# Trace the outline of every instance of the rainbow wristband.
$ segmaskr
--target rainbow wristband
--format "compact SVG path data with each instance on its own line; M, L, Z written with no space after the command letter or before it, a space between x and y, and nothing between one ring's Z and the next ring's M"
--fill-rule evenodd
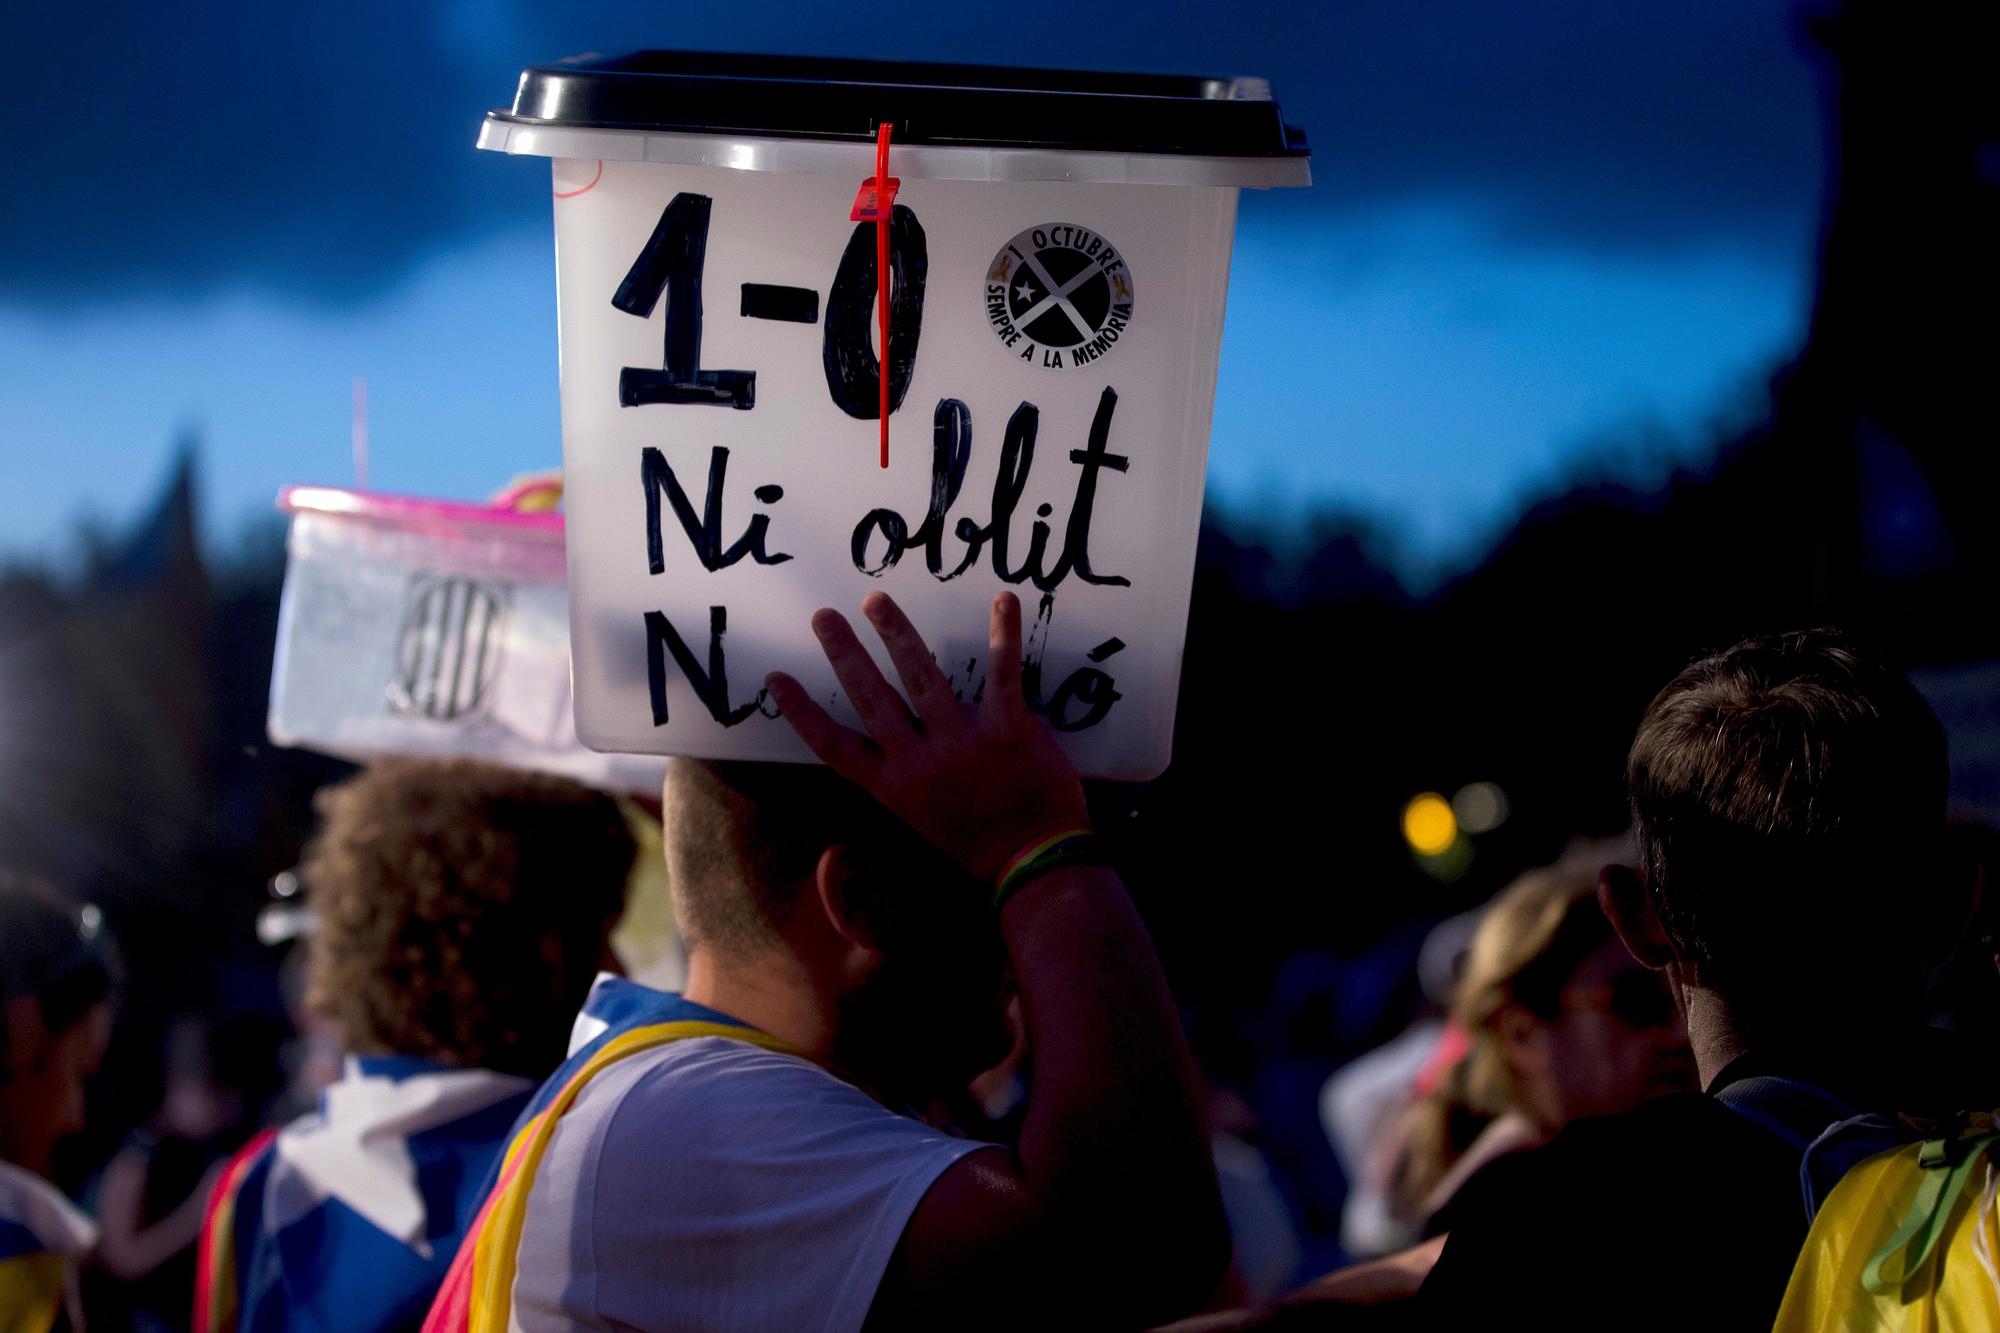
M1050 835L1028 846L1007 861L998 876L994 902L996 912L1016 893L1031 881L1054 871L1075 866L1109 866L1110 858L1102 840L1090 830L1078 828Z

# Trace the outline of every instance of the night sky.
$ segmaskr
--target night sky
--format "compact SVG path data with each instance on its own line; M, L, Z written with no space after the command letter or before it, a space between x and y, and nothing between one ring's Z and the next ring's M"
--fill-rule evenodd
M358 0L336 7L214 2L181 10L18 5L9 15L11 66L0 86L13 188L0 193L0 439L11 484L0 491L0 553L55 554L81 515L123 521L161 481L177 434L198 433L210 540L224 547L287 481L352 481L348 441L351 380L368 380L374 486L468 498L559 458L553 268L546 163L474 151L480 114L509 101L520 68L568 54L655 46L1264 75L1314 144L1314 189L1244 197L1213 441L1211 488L1227 508L1289 514L1318 502L1372 514L1402 538L1404 569L1418 581L1478 553L1523 498L1600 456L1639 473L1690 457L1796 345L1807 313L1823 156L1813 66L1793 5L1766 0L1613 6L1574 0L1525 6L1455 3L977 5L734 3L411 4Z

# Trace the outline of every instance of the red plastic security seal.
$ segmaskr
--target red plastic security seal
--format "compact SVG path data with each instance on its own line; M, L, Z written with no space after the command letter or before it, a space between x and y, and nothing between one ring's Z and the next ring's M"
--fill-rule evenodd
M892 127L886 119L878 127L875 175L864 180L858 191L850 215L850 221L872 221L876 224L877 246L877 305L879 340L878 376L879 384L880 466L886 470L888 463L890 403L890 376L888 368L890 337L890 234L894 200L901 181L887 174Z

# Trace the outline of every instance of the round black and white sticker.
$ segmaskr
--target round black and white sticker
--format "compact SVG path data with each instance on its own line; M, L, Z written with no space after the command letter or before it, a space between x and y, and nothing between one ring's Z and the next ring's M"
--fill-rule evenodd
M1019 360L1054 370L1085 366L1109 353L1128 329L1133 311L1133 278L1124 258L1108 240L1082 226L1053 222L1021 231L1003 246L986 272L984 301L989 322L997 337Z

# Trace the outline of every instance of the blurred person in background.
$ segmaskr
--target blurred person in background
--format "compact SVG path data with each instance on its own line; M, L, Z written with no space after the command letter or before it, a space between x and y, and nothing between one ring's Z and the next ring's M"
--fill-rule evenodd
M1694 1090L1694 1069L1684 1021L1663 981L1628 954L1596 900L1597 880L1612 848L1583 847L1557 864L1524 874L1498 896L1479 921L1450 1008L1452 1025L1467 1037L1463 1055L1445 1070L1436 1088L1412 1106L1401 1127L1400 1168L1394 1175L1399 1215L1412 1229L1410 1240L1448 1229L1439 1216L1461 1186L1498 1157L1547 1142L1572 1121L1630 1110L1655 1096Z
M1217 1178L1232 1240L1231 1276L1220 1299L1232 1303L1269 1299L1295 1283L1305 1250L1291 1208L1261 1141L1261 1126L1248 1102L1232 1091L1211 1085L1208 1089L1206 1114Z
M0 1023L0 1328L16 1333L83 1327L76 1270L97 1244L97 1227L50 1183L56 1143L85 1127L85 1083L101 1062L110 1035L117 970L95 908L75 906L45 884L0 873L0 1004L4 1004L4 1023Z
M1447 1024L1431 1026L1432 1076L1421 1069L1406 1076L1405 1086L1425 1089L1383 1120L1363 1180L1374 1182L1388 1201L1380 1234L1398 1254L1331 1273L1304 1288L1301 1297L1373 1304L1413 1296L1442 1246L1416 1243L1449 1229L1449 1202L1456 1191L1499 1158L1546 1143L1571 1122L1630 1110L1653 1097L1694 1090L1694 1067L1683 1020L1663 982L1628 954L1596 900L1602 866L1632 854L1623 844L1583 844L1555 864L1520 876L1479 915L1457 970Z
M1407 1246L1418 1232L1399 1206L1397 1190L1407 1135L1405 1122L1412 1100L1427 1097L1464 1055L1467 1043L1463 1030L1448 1018L1467 950L1483 914L1483 908L1456 914L1428 930L1415 963L1421 1003L1409 1025L1392 1040L1350 1061L1326 1080L1320 1095L1320 1122L1350 1183L1341 1218L1341 1247L1350 1260L1365 1260Z
M116 1284L92 1283L85 1292L92 1317L98 1324L112 1318L141 1330L185 1329L195 1273L195 1248L206 1203L223 1161L243 1141L247 1108L240 1060L232 1059L229 1036L198 1015L182 1015L169 1026L164 1064L165 1086L157 1108L103 1169L94 1195L102 1233L98 1254L99 1266Z
M313 917L306 1002L340 1030L347 1056L341 1077L323 1091L318 1110L254 1141L227 1165L204 1222L195 1309L201 1332L295 1329L391 1330L417 1327L452 1258L505 1135L539 1079L562 1060L572 1020L600 971L615 967L607 940L623 906L636 845L618 801L565 780L464 760L387 760L320 795L321 826L300 870Z

